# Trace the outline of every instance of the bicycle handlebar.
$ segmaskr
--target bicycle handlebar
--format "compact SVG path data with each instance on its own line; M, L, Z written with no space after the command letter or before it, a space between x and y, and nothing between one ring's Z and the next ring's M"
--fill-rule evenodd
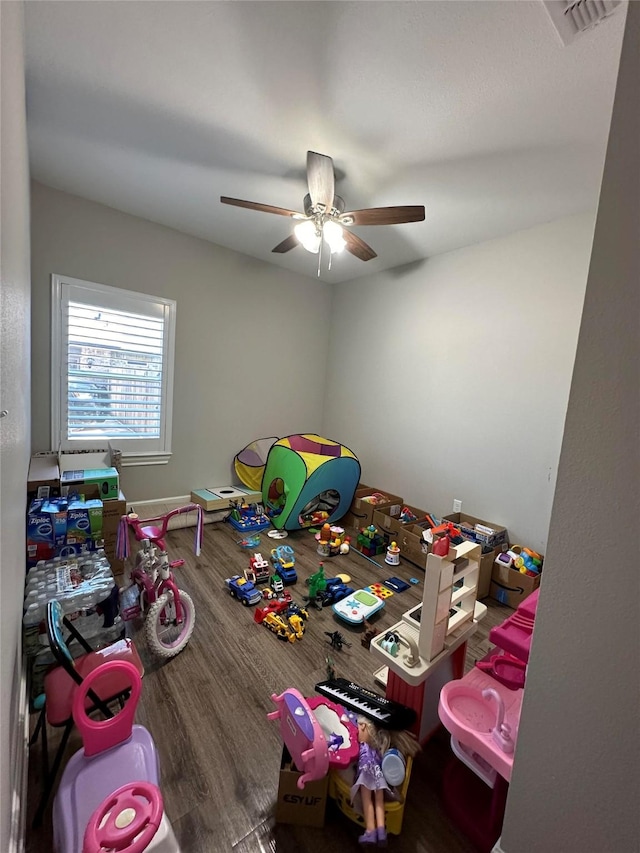
M132 528L138 541L151 538L153 542L165 537L169 521L173 516L196 511L198 516L196 526L194 549L196 556L200 555L202 543L204 519L202 507L196 503L191 503L172 510L162 515L145 519L141 519L134 513L122 516L119 523L117 536L116 555L119 559L126 559L129 555L129 543L128 528ZM157 522L162 523L157 535L153 537L144 534L143 529Z

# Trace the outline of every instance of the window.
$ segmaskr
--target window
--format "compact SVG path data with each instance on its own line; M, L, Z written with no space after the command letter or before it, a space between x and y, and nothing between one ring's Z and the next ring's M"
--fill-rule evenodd
M100 448L108 442L123 453L123 464L166 464L171 451L172 396L176 305L175 301L75 279L52 275L52 448L62 450Z

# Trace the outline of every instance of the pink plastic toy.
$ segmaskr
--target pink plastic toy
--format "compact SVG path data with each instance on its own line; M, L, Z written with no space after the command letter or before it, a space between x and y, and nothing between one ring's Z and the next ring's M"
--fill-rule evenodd
M85 830L82 853L159 853L179 853L179 848L173 832L164 812L162 796L160 790L155 786L147 782L133 782L122 786L105 799L93 813Z
M131 575L131 585L120 590L121 613L124 620L131 620L145 614L145 635L150 648L161 658L167 659L176 655L187 645L195 625L195 607L189 595L178 587L172 569L182 564L184 560L169 561L164 538L169 521L173 516L193 511L198 513L194 552L199 555L202 538L202 507L196 504L189 504L158 517L141 521L134 512L120 518L116 555L123 560L129 556L129 527L134 531L136 539L142 542L142 546L135 556L135 565ZM159 528L152 522L163 522Z
M294 765L302 773L296 784L301 790L307 782L323 778L331 767L342 768L347 766L357 757L359 750L356 725L349 720L344 708L323 697L314 697L307 700L294 688L289 688L279 695L273 694L272 699L280 707L267 715L268 719L279 719L282 738L293 759Z
M305 699L296 688L289 688L279 695L273 693L271 698L279 708L267 715L268 720L279 719L281 736L291 755L296 767L301 773L296 785L302 790L307 782L321 779L327 774L329 767L329 755L327 742L322 729Z
M500 625L490 629L489 640L497 646L526 664L529 658L530 649L535 622L535 618L539 592L537 588L525 601L521 603L514 613Z
M141 689L141 679L134 665L124 661L111 661L92 671L76 689L73 704L73 719L83 739L84 748L73 755L65 768L53 806L53 822L54 848L57 853L76 853L81 850L85 829L94 811L109 796L126 783L150 782L157 787L159 779L158 755L152 737L144 727L132 724ZM100 696L100 683L105 674L113 675L115 670L122 678L128 677L131 685L131 695L124 707L113 718L101 721L91 719L86 715L85 706L88 692L91 688Z

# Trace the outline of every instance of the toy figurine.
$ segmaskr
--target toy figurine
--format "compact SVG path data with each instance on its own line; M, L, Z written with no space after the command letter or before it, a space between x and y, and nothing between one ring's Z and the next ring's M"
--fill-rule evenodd
M421 748L409 732L393 732L377 727L373 721L363 716L359 716L357 722L360 748L355 781L351 789L351 799L355 808L363 814L365 822L365 831L357 840L364 847L387 847L387 836L385 818L385 796L392 798L396 795L383 773L383 756L392 745L406 755L414 756Z
M334 680L336 677L336 672L334 662L330 656L326 656L325 660L326 666L326 670L327 680Z
M324 573L324 566L322 562L320 562L318 571L311 575L308 581L309 591L308 600L314 600L319 592L326 590L326 581Z
M341 544L339 550L340 554L348 554L350 550L350 545L351 537L346 535L344 540Z
M400 549L395 541L390 543L387 549L387 553L385 557L385 562L391 565L399 565L400 561Z
M351 647L351 644L345 640L344 636L338 631L330 632L324 631L325 634L330 637L330 641L331 647L338 650L342 650L343 646Z
M365 619L364 624L365 632L361 638L361 644L367 649L369 649L371 641L378 633L378 629Z

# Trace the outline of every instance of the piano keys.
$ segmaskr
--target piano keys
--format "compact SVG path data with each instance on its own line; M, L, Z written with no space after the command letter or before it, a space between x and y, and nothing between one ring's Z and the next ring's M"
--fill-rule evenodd
M346 709L369 718L377 725L383 728L395 730L401 730L408 729L415 723L417 714L415 710L385 697L344 678L336 678L320 682L315 685L315 690L320 694L345 707Z

